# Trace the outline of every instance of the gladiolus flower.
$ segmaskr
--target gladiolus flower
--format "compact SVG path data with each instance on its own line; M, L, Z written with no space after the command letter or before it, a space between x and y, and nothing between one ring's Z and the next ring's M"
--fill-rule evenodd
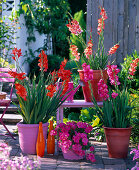
M83 31L80 26L78 20L77 22L74 18L70 23L66 25L69 29L70 32L78 36L78 35L82 33Z
M103 30L104 30L105 26L104 20L106 20L108 18L106 12L104 8L101 8L101 12L100 13L101 17L102 18L98 19L98 26L97 31L99 32L96 32L100 35Z
M16 54L18 57L18 59L21 55L22 57L21 49L18 50L18 49L14 47L13 51L12 49L12 54L15 56L11 57L16 61Z
M118 95L119 94L114 92L111 94L112 98L114 98L115 99Z
M56 85L51 84L49 85L45 88L51 92L49 92L45 95L52 97L53 97L53 96L56 91Z
M88 65L85 63L82 64L82 65L84 73L84 81L86 82L93 79L93 71L94 70L90 69L90 65Z
M119 44L114 45L111 49L110 47L110 50L108 51L108 55L111 55L115 53L119 47Z
M103 79L100 79L98 85L98 94L101 95L99 96L103 98L103 100L107 100L109 97L108 90L108 86L105 84Z
M24 73L18 73L13 71L9 71L8 74L10 74L13 78L17 78L18 80L22 80L26 78L24 75L26 74Z
M80 57L80 53L78 53L78 49L76 45L71 45L70 48L71 53L72 51L72 55L76 58L73 60L78 61L79 61Z
M26 100L27 94L26 88L22 85L18 83L15 84L15 89L17 90L16 93L26 101L27 99Z
M114 85L115 86L120 84L119 79L117 75L120 71L121 70L117 68L117 65L107 65L107 74L108 74L111 85Z
M93 49L92 51L93 44L91 40L90 39L87 45L87 47L84 51L86 58L89 59L89 56L92 55Z
M138 66L139 58L138 58L134 60L133 61L130 65L129 74L133 76L134 75L136 71L136 67Z
M39 62L38 65L40 68L40 70L47 71L48 67L48 63L47 56L43 50L42 50L38 57L41 58L37 61Z

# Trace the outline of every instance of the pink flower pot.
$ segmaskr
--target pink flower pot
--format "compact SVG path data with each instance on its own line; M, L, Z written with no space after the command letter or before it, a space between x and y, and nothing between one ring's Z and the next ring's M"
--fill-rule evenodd
M28 154L36 154L36 146L37 138L38 134L39 124L27 124L17 123L19 137L19 141L20 147L23 153ZM44 138L46 141L48 127L49 123L44 123L43 126L43 132Z
M69 150L65 152L61 152L63 153L63 157L66 159L71 160L79 160L84 158L84 156L80 156L75 153L71 150Z

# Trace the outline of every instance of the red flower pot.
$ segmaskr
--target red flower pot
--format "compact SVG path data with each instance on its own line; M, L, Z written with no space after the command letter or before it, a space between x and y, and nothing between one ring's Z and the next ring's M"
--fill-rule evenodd
M98 83L101 78L102 78L101 71L101 70L93 70L93 80L89 81L91 82L91 87L93 91L93 94L97 102L98 101L103 101L103 99L99 96L98 91ZM82 87L83 91L84 98L86 102L91 102L92 97L90 88L89 87L89 83L84 81L84 71L82 70L78 70L80 78L84 83L86 85ZM108 77L107 72L106 70L102 70L103 77L105 83L107 83L107 79Z
M126 158L128 153L129 140L131 133L131 131L132 127L126 128L114 128L104 127L104 130L107 144L108 152L110 158Z

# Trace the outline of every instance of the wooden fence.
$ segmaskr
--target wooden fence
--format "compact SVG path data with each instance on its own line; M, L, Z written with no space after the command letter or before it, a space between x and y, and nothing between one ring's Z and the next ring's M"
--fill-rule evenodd
M120 46L119 51L118 49L116 55L113 56L112 61L115 57L116 59L116 63L119 65L122 61L123 63L123 58L128 54L132 54L136 49L139 54L139 0L87 0L87 31L90 31L92 27L92 33L94 45L94 49L98 48L97 47L98 39L97 29L98 23L98 18L100 18L100 8L98 7L104 7L107 13L108 18L105 22L104 39L104 45L107 52L112 46L118 42L119 42Z

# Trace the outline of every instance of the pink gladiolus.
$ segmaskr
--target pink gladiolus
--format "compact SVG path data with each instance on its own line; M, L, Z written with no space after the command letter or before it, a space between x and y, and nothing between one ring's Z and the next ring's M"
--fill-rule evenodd
M82 64L82 65L84 73L84 81L86 82L93 79L93 71L94 70L90 69L90 65L88 65L85 63Z
M98 94L101 95L99 96L103 98L103 100L107 100L109 97L108 90L108 86L105 84L103 79L100 79L98 85Z
M114 85L115 86L120 84L119 79L117 75L120 71L121 70L117 68L117 65L107 65L107 74L108 74L111 85Z
M112 98L114 98L115 99L118 95L119 94L114 92L111 94Z

